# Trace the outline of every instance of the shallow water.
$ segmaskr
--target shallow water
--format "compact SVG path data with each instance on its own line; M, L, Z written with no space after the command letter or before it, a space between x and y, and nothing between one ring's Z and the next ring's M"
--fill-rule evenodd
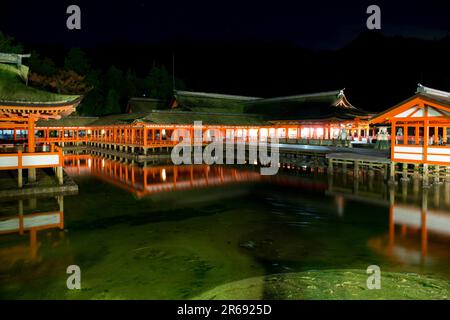
M66 170L79 186L79 195L19 200L1 201L0 213L0 280L0 298L21 299L25 298L42 299L166 299L191 298L217 286L238 280L270 274L311 270L352 269L366 270L369 265L378 265L384 271L424 274L441 279L450 279L450 256L448 249L450 238L450 184L442 184L423 191L417 182L388 188L378 177L362 176L357 184L348 173L337 173L331 178L319 172L283 170L275 177L263 177L253 168L226 166L194 166L176 167L163 165L144 168L127 165L105 159L83 156L66 160ZM81 269L81 291L66 288L66 267L77 264ZM25 221L24 233L10 228L22 206ZM27 229L27 224L36 226Z

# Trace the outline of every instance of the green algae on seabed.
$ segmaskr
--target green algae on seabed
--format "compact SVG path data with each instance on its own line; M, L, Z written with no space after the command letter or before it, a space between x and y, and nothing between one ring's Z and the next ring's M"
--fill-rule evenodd
M227 300L256 299L278 299L283 300L287 299L298 300L304 299L319 300L348 299L374 300L381 299L393 300L402 299L450 299L450 282L416 274L385 272L381 272L381 289L368 290L366 283L368 276L363 270L323 270L296 273L280 274L250 278L222 285L206 292L194 298L200 300L222 299Z
M142 224L135 223L131 216L129 222L110 225L100 228L95 228L95 233L90 229L69 229L58 246L48 245L41 238L42 244L39 252L43 259L39 264L15 265L22 272L6 274L2 279L2 267L0 267L0 296L7 298L24 299L187 299L222 283L235 281L241 278L264 274L264 268L238 247L239 239L247 230L247 226L265 218L251 212L247 214L243 208L240 212L230 211L179 220L175 224L171 221ZM66 286L66 267L71 264L78 264L81 269L81 290L68 290Z

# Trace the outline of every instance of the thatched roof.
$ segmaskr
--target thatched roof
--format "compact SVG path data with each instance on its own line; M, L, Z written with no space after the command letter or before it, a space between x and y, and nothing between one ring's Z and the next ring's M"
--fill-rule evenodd
M134 97L136 98L131 98L128 103L126 113L136 113L151 112L152 110L165 109L168 107L168 103L167 103L163 100L159 99L139 97Z
M45 120L41 120L37 121L36 126L37 127L83 127L92 125L92 124L100 118L96 117L91 117L71 116L67 116L69 117L64 117L58 120L53 119Z
M369 114L365 111L357 108L349 103L344 94L343 90L337 90L326 92L282 97L256 100L246 103L245 112L250 113L262 114L268 120L324 120L352 120L357 117L360 118L368 118Z
M99 118L90 125L95 126L101 126L116 125L123 124L121 125L131 124L135 122L137 120L141 119L146 116L147 113L133 113L131 114L122 114L110 115L98 117Z
M141 98L135 98L129 101L143 111L136 112L134 108L132 113L105 116L80 120L75 117L67 118L63 126L82 126L85 120L87 126L103 126L139 123L167 125L191 125L196 121L201 121L206 125L242 126L265 125L279 121L338 121L353 120L357 118L366 119L370 116L366 111L358 109L349 103L342 90L265 99L261 98L179 91L175 95L176 103L171 110L155 110L161 100ZM38 125L46 126L42 120Z
M176 109L185 111L206 112L231 113L240 113L244 111L245 103L260 99L256 97L241 96L235 95L230 95L211 93L196 92L184 91L175 91L174 100L172 107Z
M240 125L244 126L249 125L263 125L268 124L258 115L223 113L191 112L174 111L154 111L142 119L145 123L158 124L188 124L193 125L195 121L202 121L203 124L216 125Z
M36 127L72 127L95 126L105 126L141 123L146 124L173 125L193 125L195 121L202 121L203 125L228 125L241 126L264 125L268 124L258 115L208 113L173 111L161 111L156 110L146 113L138 113L111 115L99 117L84 117L72 116L64 118L60 120L39 120Z
M77 95L65 95L48 92L30 87L23 82L23 78L27 73L28 67L22 65L18 67L14 65L0 63L0 105L7 106L55 106L72 105L76 104L80 101L81 97Z

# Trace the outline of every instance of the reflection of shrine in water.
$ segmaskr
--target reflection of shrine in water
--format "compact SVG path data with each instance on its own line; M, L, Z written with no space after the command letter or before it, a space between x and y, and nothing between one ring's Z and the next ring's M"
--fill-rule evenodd
M326 182L313 179L300 179L296 176L281 174L273 176L262 176L258 167L247 166L217 165L210 166L205 164L197 165L181 165L165 164L146 166L141 166L133 164L85 154L78 155L65 155L65 172L72 176L94 176L100 180L130 192L139 198L150 195L173 191L178 191L236 184L240 184L248 182L268 182L280 185L311 189L318 191L326 191Z
M345 215L345 200L351 200L385 206L388 213L387 218L388 230L384 235L370 240L368 245L377 252L396 262L401 263L420 265L434 264L438 260L448 261L450 254L448 247L450 243L450 182L434 185L430 188L422 188L419 179L412 179L412 181L390 186L386 185L382 179L362 175L358 180L349 179L344 173L344 176L329 179L327 194L336 198L337 209L340 215Z
M258 181L261 176L258 171L244 170L230 166L187 165L179 166L172 165L140 166L129 164L100 157L96 157L89 155L65 155L65 171L70 175L77 176L90 175L108 183L133 193L139 198L148 195L163 192L208 187L243 182Z
M64 195L58 195L44 199L40 198L32 198L2 201L0 204L2 208L0 216L0 236L4 236L17 234L25 238L28 236L29 241L27 243L21 242L12 247L7 246L0 248L0 266L4 267L17 261L21 260L31 262L38 262L40 259L38 253L40 245L39 240L39 234L45 233L47 237L53 232L57 230L57 237L64 238ZM38 204L45 203L43 207ZM15 208L16 213L12 214Z
M324 192L334 197L338 214L345 219L345 207L348 200L372 204L386 208L386 232L378 237L368 240L368 246L380 254L395 262L421 265L433 263L435 259L450 260L450 255L447 249L450 242L450 182L433 186L429 189L424 189L418 179L414 179L409 183L404 183L394 186L388 186L382 178L361 172L359 179L355 179L346 171L328 178L328 185L324 174L317 177L279 174L275 176L261 176L258 170L253 170L249 167L193 165L178 166L166 165L143 167L126 163L89 155L66 155L65 160L65 169L68 174L76 176L90 175L132 193L138 197L176 191L247 182L264 182L291 187L300 190L314 190L320 193Z

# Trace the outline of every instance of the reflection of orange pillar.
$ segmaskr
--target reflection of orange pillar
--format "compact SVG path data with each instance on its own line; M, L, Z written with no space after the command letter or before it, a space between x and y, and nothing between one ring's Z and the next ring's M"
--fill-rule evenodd
M60 222L59 227L62 231L64 228L64 209L63 204L64 198L65 197L62 196L58 197L59 208L60 218Z
M407 226L404 224L402 224L401 229L401 233L402 237L406 236L407 230Z
M425 189L422 196L422 201L421 222L421 241L422 257L426 257L427 253L427 245L428 241L427 230L427 212L428 204L427 206L428 197L428 193Z
M22 235L23 235L24 231L23 212L23 200L18 200L19 208L19 234Z
M389 242L388 246L389 252L392 252L392 250L395 240L395 233L394 214L394 207L392 204L389 208Z
M144 182L143 180L144 188L145 190L147 187L147 168L144 168L143 171L143 176Z
M132 185L134 188L135 182L135 175L134 166L132 166L131 169L131 179Z
M395 189L391 187L389 190L389 204L390 202L389 209L389 233L388 250L391 254L395 240L395 227L394 216L395 196Z
M424 258L427 254L427 238L428 240L427 233L426 216L426 212L422 212L421 217L421 243L422 255Z
M37 233L36 229L32 228L30 230L30 256L32 260L35 260L37 256L37 245L38 247L37 240Z

